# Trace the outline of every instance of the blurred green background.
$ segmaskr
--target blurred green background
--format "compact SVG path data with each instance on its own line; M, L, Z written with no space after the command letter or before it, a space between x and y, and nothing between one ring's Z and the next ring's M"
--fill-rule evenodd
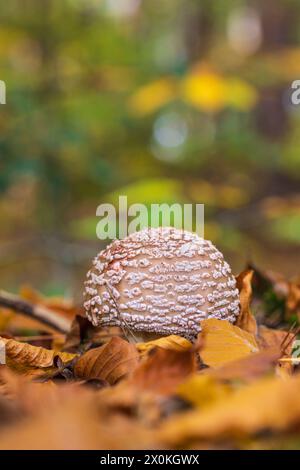
M0 77L7 85L7 104L0 107L0 288L15 290L23 283L29 283L47 293L67 293L80 299L82 282L91 259L104 244L96 238L96 208L100 203L116 201L119 194L128 194L130 202L192 202L205 204L205 234L222 250L237 273L249 259L264 268L271 268L290 276L300 273L300 106L291 105L291 82L300 78L300 0L216 0L11 0L2 3L0 14Z

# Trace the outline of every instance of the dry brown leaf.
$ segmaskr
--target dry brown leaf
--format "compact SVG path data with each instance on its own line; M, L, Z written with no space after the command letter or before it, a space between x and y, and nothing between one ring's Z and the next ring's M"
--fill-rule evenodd
M137 351L135 346L118 337L113 337L109 342L102 346L88 351L80 357L74 368L75 375L79 378L86 379L98 379L105 380L112 385L122 378L126 376L136 368L139 360Z
M97 394L101 407L107 411L117 410L120 411L131 412L136 406L139 394L139 390L126 380L122 380L113 387L105 387L98 391Z
M41 383L33 381L27 376L18 374L4 366L0 370L0 395L4 396L15 402L25 414L32 417L50 408L54 408L69 398L77 397L84 390L79 382L65 383L58 385L51 381Z
M193 347L192 343L186 339L180 336L176 335L169 335L171 336L164 337L151 341L143 343L138 343L136 346L140 353L144 353L148 352L154 348L157 347L168 350L181 351L187 351Z
M293 333L287 331L276 329L272 329L264 326L260 326L258 332L258 343L261 349L271 348L275 348L279 349L281 353L280 357L286 355L290 355L292 351L292 347L295 336ZM288 362L280 362L277 367L277 373L281 378L285 378L293 373L293 365L292 361Z
M20 450L24 449L28 450L61 449L73 450L76 449L91 449L96 448L99 444L99 440L100 428L95 417L93 417L91 408L87 408L85 402L77 400L76 404L71 401L63 406L58 406L47 413L33 417L13 429L2 434L0 441L0 448L9 450L14 449Z
M194 352L190 350L184 351L179 351L157 348L144 360L135 371L132 378L132 383L141 390L150 390L160 394L171 394L181 382L188 376L196 370L196 356Z
M263 325L259 327L258 334L258 343L261 349L264 349L272 347L276 347L280 349L284 348L284 345L286 345L285 351L282 350L282 353L291 354L292 348L292 344L295 337L293 333L287 331L276 329L269 328Z
M110 417L106 414L102 415L95 393L78 386L68 385L56 388L56 402L46 405L35 414L12 428L6 430L0 434L0 449L54 449L64 450L85 449L136 449L159 448L159 443L155 441L153 432L146 429L139 422L117 414Z
M189 442L202 439L207 440L227 439L238 436L251 435L265 430L277 431L285 431L300 424L300 402L299 398L300 376L295 376L284 381L274 378L263 379L240 389L224 399L205 409L188 412L179 417L172 418L160 429L160 438L169 446L185 446Z
M280 435L285 436L300 429L300 377L297 373L297 366L289 355L294 335L290 332L261 327L257 330L255 319L250 310L252 272L246 271L238 277L241 305L241 313L235 326L224 320L209 319L201 322L202 330L195 344L175 335L133 345L120 338L119 331L92 328L86 319L74 320L72 333L68 336L67 347L83 350L98 346L82 355L60 353L50 350L5 338L8 367L0 365L0 414L10 426L4 433L0 425L0 449L56 449L205 448L228 446L258 445L263 442L260 436L266 431L269 436ZM76 357L72 364L77 380L63 384L57 377L44 383L29 380L37 374L53 377L55 355L59 355L63 364ZM49 301L30 289L24 296L31 301L43 304ZM49 299L51 308L63 312L65 307L59 299ZM203 363L211 367L199 369L199 350ZM109 383L115 387L96 388ZM15 374L11 369L27 373Z
M59 356L63 363L67 363L77 356L74 354L60 352L30 345L30 344L21 342L1 337L0 339L5 345L6 362L9 367L18 371L25 371L29 369L42 368L48 368L53 366L53 361L55 356Z
M211 367L218 367L231 361L239 359L253 353L258 352L258 346L255 337L250 333L232 324L225 320L208 319L201 322L202 332L199 334L203 337L204 345L200 353L202 361L207 365Z
M214 369L204 369L203 374L208 375L222 381L238 380L246 382L250 382L275 369L275 367L278 363L278 361L281 356L281 352L279 348L274 347L255 353L234 361L225 364L221 367Z
M1 365L0 370L0 394L8 397L12 399L18 399L19 393L21 389L23 392L29 382L27 378L18 374L17 374L7 367Z
M162 411L162 406L165 402L161 398L161 397L151 391L145 390L141 390L133 384L130 379L125 379L117 384L113 387L106 387L97 392L97 395L99 406L104 414L109 416L113 413L121 413L133 416L138 416L141 421L150 425L158 422L161 417Z
M250 308L251 299L252 295L252 287L251 283L253 276L253 270L245 270L236 277L237 287L239 290L240 300L240 304L241 308L240 313L235 324L242 329L254 335L258 334L257 333L257 326L255 318L252 314Z

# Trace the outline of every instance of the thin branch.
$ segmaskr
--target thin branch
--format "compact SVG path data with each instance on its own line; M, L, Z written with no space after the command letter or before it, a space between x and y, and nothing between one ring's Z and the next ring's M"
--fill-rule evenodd
M287 331L285 336L280 346L281 348L282 354L286 354L286 352L288 348L292 343L295 339L296 337L299 333L300 329L299 326L297 329L296 324L298 323L294 322L291 326L289 330Z
M14 338L16 341L23 342L23 341L27 342L31 342L42 341L58 339L59 338L63 340L65 337L65 335L63 334L57 334L53 333L55 334L36 335L26 336L14 336Z
M4 307L10 309L27 316L35 319L51 327L57 331L63 333L68 333L70 329L71 325L71 321L58 314L54 311L41 305L35 304L30 303L15 295L8 293L4 291L0 291L0 307Z

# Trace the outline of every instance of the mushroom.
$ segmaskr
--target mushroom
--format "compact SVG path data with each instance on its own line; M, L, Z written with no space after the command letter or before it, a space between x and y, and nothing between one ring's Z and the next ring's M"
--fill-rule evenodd
M200 329L200 321L209 318L225 319L233 323L240 311L239 293L229 265L224 259L222 254L211 242L200 237L194 233L167 227L161 228L148 228L130 235L122 240L115 240L95 257L92 269L88 272L85 284L85 300L84 305L88 319L96 326L119 326L128 331L137 340L147 340L171 334L181 335L189 339L195 338Z

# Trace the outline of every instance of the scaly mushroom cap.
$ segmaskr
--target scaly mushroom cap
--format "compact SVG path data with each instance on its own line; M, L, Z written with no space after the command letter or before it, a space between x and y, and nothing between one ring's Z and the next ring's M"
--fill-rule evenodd
M134 233L122 240L115 240L95 258L92 269L88 272L85 287L85 307L88 319L96 326L125 326L143 338L174 334L192 338L200 331L200 321L209 318L223 319L234 322L239 312L239 293L229 265L224 260L223 256L211 242L202 238L195 234L172 228L147 229Z

